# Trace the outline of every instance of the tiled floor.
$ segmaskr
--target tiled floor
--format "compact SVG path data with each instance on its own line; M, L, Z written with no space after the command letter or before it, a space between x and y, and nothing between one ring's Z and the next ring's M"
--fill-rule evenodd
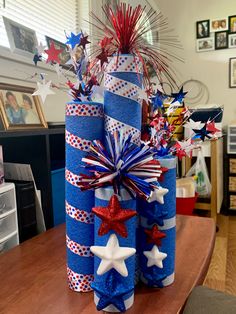
M236 216L227 216L219 215L217 221L219 227L219 231L216 235L216 241L211 263L209 269L204 285L214 289L224 291L231 294L236 295Z

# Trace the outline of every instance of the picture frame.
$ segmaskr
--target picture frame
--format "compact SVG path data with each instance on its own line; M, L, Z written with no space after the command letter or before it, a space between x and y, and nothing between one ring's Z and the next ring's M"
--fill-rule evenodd
M229 16L228 19L228 29L230 34L232 34L236 33L236 15L231 15L233 16Z
M225 49L228 48L228 31L222 31L218 32L215 32L215 49L217 50L221 49Z
M41 100L39 96L31 96L35 92L34 88L10 84L0 83L0 113L3 126L5 130L21 130L34 129L47 128L48 126L43 113Z
M58 56L60 61L60 65L64 68L70 68L70 64L67 64L67 63L71 58L71 57L66 44L52 38L47 36L45 36L46 42L49 49L50 45L50 44L53 40L56 49L63 49L63 50Z
M210 32L212 32L227 31L228 29L228 18L223 18L219 19L215 19L210 21Z
M209 19L207 20L197 21L196 24L196 37L197 39L206 38L210 36L210 21Z
M11 51L14 53L24 56L32 58L35 52L38 43L35 31L23 25L16 22L5 17L3 17L3 19L8 38L10 46Z
M230 58L229 61L229 88L236 88L236 57L232 58Z
M207 38L197 39L196 44L196 51L199 52L211 51L215 49L215 37L209 37Z
M229 48L236 48L236 33L234 34L229 34L228 36L228 40Z

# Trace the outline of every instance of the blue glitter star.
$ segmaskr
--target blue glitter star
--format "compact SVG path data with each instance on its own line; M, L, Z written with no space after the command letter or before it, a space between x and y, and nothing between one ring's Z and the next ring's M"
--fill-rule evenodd
M75 34L71 32L71 35L67 37L67 39L66 44L71 45L71 48L74 49L74 47L78 44L80 44L81 37L81 33L80 33L76 35Z
M175 102L177 102L182 103L184 98L186 97L184 96L188 93L183 91L183 87L181 87L180 91L177 93L172 93L171 95L174 99L171 103L171 104Z
M213 133L212 132L207 130L207 124L205 124L203 128L199 130L197 129L193 129L193 130L196 135L192 138L194 139L199 138L203 141L205 140L205 136L206 137L209 139L212 137L208 135Z
M160 226L163 226L164 224L164 218L168 215L168 211L165 210L163 206L163 208L160 208L160 206L156 204L155 205L153 209L147 209L146 212L148 220L148 224L151 224L156 223Z
M95 292L97 292L100 298L98 303L97 305L97 309L98 311L102 310L111 304L115 306L120 312L124 312L126 309L124 302L124 296L132 291L133 289L128 288L124 287L124 284L123 284L120 279L120 275L115 271L113 270L109 272L109 273L105 283L101 282L93 282L91 285Z
M168 276L164 273L159 273L156 267L152 267L152 271L151 269L150 273L146 273L144 274L144 278L148 281L147 285L150 286L156 286L160 288L164 288L163 287L162 281Z
M154 111L158 109L158 108L162 108L163 107L163 103L166 98L168 98L168 96L159 91L156 91L158 92L154 95L155 96L151 98L152 102L153 108Z

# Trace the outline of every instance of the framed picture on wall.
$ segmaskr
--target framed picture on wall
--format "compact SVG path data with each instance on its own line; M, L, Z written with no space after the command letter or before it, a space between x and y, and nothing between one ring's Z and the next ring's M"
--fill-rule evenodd
M228 37L229 48L236 48L236 34L229 34Z
M201 52L210 51L215 49L215 38L213 37L208 37L210 38L198 39L196 42L196 50L197 52Z
M11 50L15 53L25 56L31 57L35 53L36 47L38 44L35 31L16 22L6 18L7 17L3 17L3 19L8 38Z
M217 19L211 20L210 25L210 32L213 32L224 31L228 30L228 18L223 18L221 19Z
M232 88L236 88L236 57L234 58L230 58L229 61L229 87Z
M228 19L229 29L229 33L236 33L236 15L232 15L234 16L229 16Z
M47 124L43 114L41 103L39 96L32 96L34 89L32 88L15 85L6 84L0 83L0 112L3 125L6 130L19 130L41 128L47 128Z
M210 35L210 20L203 20L201 21L197 21L196 24L196 36L198 39L203 38L209 37Z
M229 48L228 47L228 31L223 31L219 32L215 32L215 48L216 50L221 49Z

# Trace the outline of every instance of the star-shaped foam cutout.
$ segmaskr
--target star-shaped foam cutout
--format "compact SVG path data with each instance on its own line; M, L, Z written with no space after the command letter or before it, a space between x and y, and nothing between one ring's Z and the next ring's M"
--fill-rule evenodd
M164 204L164 197L169 191L169 190L165 188L159 187L160 188L155 188L154 191L151 192L150 196L147 201L150 203L156 201L161 204Z
M195 129L200 129L201 127L201 121L195 121L191 119L188 120L190 121L188 121L183 125L184 127L192 130Z
M53 41L51 41L49 49L44 50L45 52L48 56L46 63L51 62L55 62L60 63L59 54L64 50L62 49L56 49L55 45Z
M156 267L152 267L148 273L147 272L143 274L145 279L148 281L147 285L152 287L156 287L163 288L163 284L162 282L167 276L163 271L162 269L161 273Z
M79 32L76 36L75 34L71 32L71 35L67 37L67 39L66 44L71 46L72 49L74 49L76 45L79 45L80 43L82 34L80 33Z
M101 236L106 234L111 230L115 231L115 232L121 236L126 238L128 236L127 229L124 222L132 217L136 216L136 211L128 209L122 209L119 202L118 197L114 194L111 198L107 207L96 207L91 210L102 220L102 222L98 231L98 235Z
M88 41L88 36L83 36L83 34L80 40L79 46L80 46L84 47L82 48L85 49L86 45L90 43L90 41Z
M31 95L33 96L37 96L35 95L41 96L42 100L43 104L44 103L47 96L51 94L56 94L50 89L51 83L51 81L48 81L47 84L44 80L42 85L40 82L37 82L37 87L38 89Z
M165 253L160 252L157 246L155 245L154 245L151 251L144 251L143 254L147 257L148 261L147 262L147 267L157 266L159 268L163 268L163 262L162 262L167 256L167 254Z
M144 232L146 233L147 237L147 239L146 240L148 244L153 244L151 243L158 245L156 246L161 246L161 239L165 238L166 236L167 235L163 232L159 231L158 227L155 223L151 229L145 229Z
M111 271L108 275L104 284L104 281L100 282L99 281L91 283L91 286L95 292L96 293L97 292L100 297L97 305L97 309L98 311L103 310L108 306L112 304L114 306L121 312L123 312L126 310L123 297L129 293L133 290L133 287L126 288L123 283L120 279L118 274L113 271Z
M204 127L203 126L200 130L196 129L193 129L193 130L196 135L195 134L194 138L200 138L203 142L207 136L208 140L209 139L212 137L208 134L212 134L212 132L207 130L207 124L205 124Z
M142 89L140 89L138 93L138 97L139 99L144 100L148 102L149 98L147 94L146 90Z
M185 98L186 94L188 93L183 91L183 87L181 87L180 91L177 93L173 93L170 95L174 98L172 102L171 103L177 102L182 103L184 98Z
M108 241L106 246L91 246L91 252L97 256L102 259L101 260L100 264L97 270L97 275L101 275L113 268L119 273L123 276L126 277L128 276L128 271L125 262L126 259L135 254L136 250L135 248L124 247L120 247L119 244L117 236L115 234L111 234Z

